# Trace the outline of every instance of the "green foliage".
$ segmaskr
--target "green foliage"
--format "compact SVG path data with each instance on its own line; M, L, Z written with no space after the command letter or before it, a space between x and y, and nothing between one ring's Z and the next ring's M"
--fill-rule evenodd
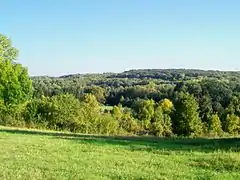
M168 114L171 114L174 109L174 106L172 101L166 98L162 100L161 103L161 107L163 111L164 112Z
M75 132L81 129L82 124L83 124L81 116L82 116L80 103L74 96L67 94L65 95L59 95L48 98L43 97L40 99L35 99L31 101L26 105L25 120L29 126L36 125L41 126L52 129L59 130L64 130L73 131Z
M1 34L0 35L0 61L9 61L11 62L17 59L18 52L17 49L12 46L12 43L10 39L5 36Z
M32 83L28 75L27 69L23 67L19 64L14 61L17 59L18 52L17 49L12 46L12 43L7 37L0 34L0 124L6 125L19 126L25 126L24 120L21 114L24 108L24 103L31 98L32 94Z
M230 114L234 114L238 116L240 116L240 98L236 96L232 96L232 97L228 106L226 109L226 113Z
M140 128L139 129L139 124L138 124L136 119L134 118L131 110L129 109L124 109L120 106L116 107L115 107L113 111L113 117L117 119L119 123L119 127L121 132L127 131L125 132L129 133L134 134L138 132Z
M61 95L53 96L50 101L52 106L52 111L53 109L51 116L52 118L50 126L51 127L56 125L60 130L62 130L66 129L71 131L75 131L81 126L83 122L81 122L81 107L80 103L73 95L67 94L65 95Z
M7 38L0 34L0 98L2 102L3 100L4 105L7 106L15 105L23 103L31 98L32 94L32 84L30 78L28 77L28 73L26 69L19 64L18 64L14 61L17 57L17 51L12 45L11 41Z
M29 127L36 126L41 124L45 124L46 120L46 117L43 116L49 114L46 111L46 106L45 106L47 102L42 99L34 99L28 102L27 102L24 113L23 114L26 124Z
M199 107L197 102L193 96L187 93L180 93L178 97L178 99L175 106L176 112L175 110L174 123L173 121L174 132L179 135L189 136L190 135L200 135L202 132L202 124L198 111Z
M94 95L88 94L85 96L84 101L80 103L73 95L67 94L63 94L61 95L57 95L50 98L46 97L42 97L41 99L35 99L29 102L26 106L26 110L24 115L26 123L30 127L43 127L58 130L66 130L74 132L92 133L96 133L111 134L117 133L118 127L118 121L110 114L100 114L100 107Z
M155 102L152 100L139 100L134 103L133 108L135 110L136 116L141 122L143 128L147 130L149 130L151 123L151 119L153 118L154 114L154 110Z
M118 121L110 114L103 114L100 118L99 124L98 128L99 128L97 133L102 134L108 134L106 135L114 134L112 135L117 134L119 133L119 121Z
M113 116L117 121L121 121L124 115L124 110L121 104L117 105L119 106L114 106L112 112Z
M232 114L228 114L224 123L224 128L225 132L229 133L230 134L235 135L240 133L240 120L239 116Z
M199 99L199 113L200 117L202 120L204 122L208 124L208 122L211 117L213 113L213 110L211 98L207 95L204 96Z
M165 112L169 112L170 109L168 107L164 112L163 107L167 107L165 106L161 106L164 104L160 103L162 104L158 105L157 106L155 109L154 116L152 120L152 128L151 128L154 134L154 135L161 136L170 136L172 133L172 128L171 117Z
M214 116L213 114L209 120L208 127L209 125L208 130L211 136L221 136L223 132L222 128L222 124L220 119L218 115L216 114L214 114Z
M94 95L96 98L98 102L103 104L105 101L104 89L98 86L93 86L91 87L90 87L85 90L87 92L85 93L90 93Z
M0 123L1 125L10 126L14 126L25 127L25 121L22 115L22 111L23 113L25 109L25 104L21 104L17 105L6 106L2 103L0 101Z
M98 127L100 120L100 115L101 117L100 110L100 106L95 96L91 94L86 94L82 103L83 113L83 118L86 123L85 124L85 133L97 133L98 131Z
M164 125L163 123L164 130L163 135L165 136L169 136L173 135L172 128L172 122L171 118L168 114L164 114Z
M152 128L154 135L161 136L163 136L164 130L164 116L163 111L161 106L157 106L157 109L156 107L153 120L152 127Z

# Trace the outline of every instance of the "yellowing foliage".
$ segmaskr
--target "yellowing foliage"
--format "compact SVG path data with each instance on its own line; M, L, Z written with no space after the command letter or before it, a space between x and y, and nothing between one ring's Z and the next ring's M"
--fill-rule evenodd
M172 112L172 111L174 107L174 106L171 100L170 100L166 98L163 100L162 99L161 106L164 112L168 112L168 113Z

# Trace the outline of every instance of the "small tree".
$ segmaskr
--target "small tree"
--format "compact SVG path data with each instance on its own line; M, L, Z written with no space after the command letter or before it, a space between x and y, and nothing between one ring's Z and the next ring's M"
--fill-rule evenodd
M142 126L145 130L149 130L151 123L151 119L153 118L154 114L154 107L155 103L154 100L139 100L134 103L133 108L135 110L136 116L141 122Z
M123 110L123 109L122 105L119 104L118 106L114 106L112 112L112 114L115 120L116 119L117 121L121 121L124 115Z
M215 114L211 116L209 120L208 129L208 130L210 134L211 135L218 136L222 135L223 132L222 129L221 121L218 115L216 114Z
M101 114L100 113L100 108L101 110L99 103L94 95L90 94L86 94L82 103L83 112L83 116L85 123L85 133L97 133L98 131L98 127L100 119Z
M224 130L230 134L231 134L235 135L240 133L240 120L239 116L237 116L233 114L228 114L225 121L224 126Z
M168 136L172 134L172 126L171 119L169 115L169 114L164 113L163 109L162 108L162 104L158 105L157 106L155 109L154 118L153 116L152 125L152 129L154 134L158 136Z
M152 128L154 135L161 136L163 135L164 131L164 116L163 111L161 107L162 106L157 106L155 110L153 121L152 126Z
M172 127L171 116L170 118L169 114L164 114L164 131L163 135L166 136L171 136L172 134Z

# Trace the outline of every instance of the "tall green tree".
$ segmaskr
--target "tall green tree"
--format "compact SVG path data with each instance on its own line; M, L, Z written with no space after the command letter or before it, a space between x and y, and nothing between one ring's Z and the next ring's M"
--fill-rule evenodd
M199 106L193 95L191 95L188 93L181 93L183 92L179 93L177 101L175 107L176 111L175 112L173 124L174 130L175 133L179 135L189 136L190 135L198 135L202 133L202 124L201 120L199 116L199 111L198 113Z
M12 106L20 104L31 98L32 94L32 83L28 75L28 72L26 68L25 68L20 64L16 62L17 57L18 53L17 49L13 47L11 41L6 37L0 34L0 98L5 106Z
M85 124L85 133L97 133L98 131L98 125L99 127L101 113L100 112L101 109L99 103L96 98L93 94L86 94L82 103L83 113L83 117L86 123Z

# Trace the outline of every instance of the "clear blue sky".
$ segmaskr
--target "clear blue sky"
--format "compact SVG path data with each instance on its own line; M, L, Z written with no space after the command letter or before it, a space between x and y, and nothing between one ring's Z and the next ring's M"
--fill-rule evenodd
M14 44L20 51L19 61L26 66L27 66L31 75L59 75L71 73L102 72L119 72L134 68L192 68L209 69L232 70L240 70L240 0L55 0L7 0L1 1L0 22L0 33L10 36Z

